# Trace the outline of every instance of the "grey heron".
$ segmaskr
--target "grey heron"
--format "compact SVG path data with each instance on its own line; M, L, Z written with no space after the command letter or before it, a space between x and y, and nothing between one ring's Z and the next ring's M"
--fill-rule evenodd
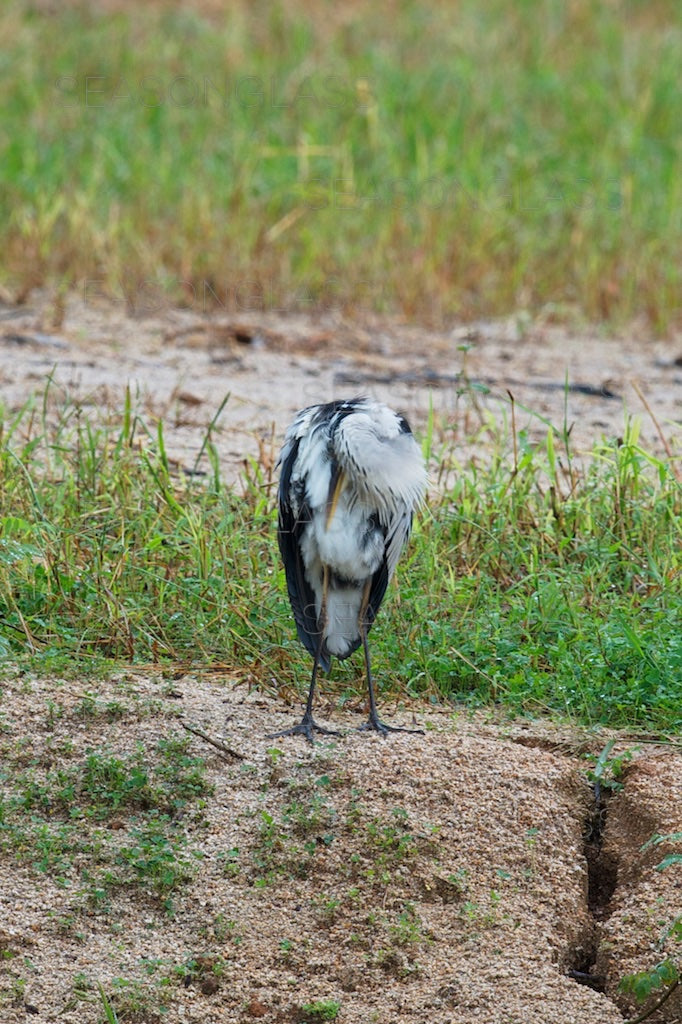
M301 734L313 743L313 733L339 734L318 724L313 717L313 704L318 668L329 671L331 655L343 660L363 645L369 698L369 719L360 729L372 729L383 735L390 731L422 732L382 723L377 712L367 637L410 532L415 509L422 502L426 486L424 458L405 418L381 403L368 398L355 398L307 407L298 413L287 431L280 457L278 541L285 568L288 593L300 641L315 659L305 712L300 723L270 737Z

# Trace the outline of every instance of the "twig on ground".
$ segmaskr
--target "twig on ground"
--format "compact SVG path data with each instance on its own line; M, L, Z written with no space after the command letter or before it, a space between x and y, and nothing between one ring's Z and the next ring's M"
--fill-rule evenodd
M245 756L222 743L221 741L214 739L200 729L195 726L190 725L180 719L179 723L184 729L192 734L197 736L214 747L223 754L235 759L244 760Z

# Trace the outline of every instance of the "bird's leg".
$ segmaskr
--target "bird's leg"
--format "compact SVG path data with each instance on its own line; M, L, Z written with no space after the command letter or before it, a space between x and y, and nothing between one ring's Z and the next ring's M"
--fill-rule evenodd
M308 742L314 745L314 732L329 735L342 735L338 731L329 729L320 725L314 720L312 712L317 673L322 640L320 641L314 662L312 675L306 707L303 717L300 723L288 729L272 734L268 734L266 738L275 738L293 735L304 735Z
M310 686L305 711L301 722L290 728L274 734L269 734L266 738L277 738L290 735L304 735L308 742L314 744L314 732L329 735L342 735L338 731L332 730L319 725L314 719L312 714L317 675L324 637L324 629L326 622L326 603L329 573L328 567L325 566L323 572L323 595L319 621L319 639L315 655Z
M368 721L358 728L358 731L366 731L373 730L384 736L389 732L397 732L402 731L417 734L424 734L424 730L386 725L378 716L371 670L367 632L368 633L365 614L370 590L370 581L366 585L359 620L359 625L364 651L370 708Z

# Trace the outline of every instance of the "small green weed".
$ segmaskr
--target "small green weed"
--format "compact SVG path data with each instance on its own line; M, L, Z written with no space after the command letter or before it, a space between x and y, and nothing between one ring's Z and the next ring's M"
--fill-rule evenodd
M394 808L392 812L393 822L387 822L376 819L370 820L366 825L366 832L371 845L376 853L374 861L377 867L382 868L396 865L416 855L418 851L418 842L408 828L407 813L401 808Z
M23 1008L25 1000L25 993L27 985L27 979L12 971L7 974L6 983L0 991L0 1006L4 1005L19 1008Z
M615 739L610 739L599 755L593 768L587 771L588 781L593 784L598 794L603 790L613 793L621 791L623 787L622 777L626 768L640 748L638 747L629 748L617 755L611 756L611 751L615 743Z
M653 996L663 991L645 1011L625 1024L638 1024L648 1018L665 1003L682 982L682 969L679 957L667 956L651 968L623 977L619 986L621 991L633 995L638 1003L646 1003ZM660 941L661 948L671 940L677 944L682 943L682 914L674 917L666 927ZM642 847L643 851L665 844L682 844L682 832L676 832L665 835L655 835ZM656 870L663 871L672 866L682 863L682 853L674 852L666 855L660 863L656 865Z
M54 878L57 883L68 887L77 880L88 906L106 910L112 893L122 887L135 886L153 894L168 913L172 911L172 896L193 876L199 852L186 849L187 843L181 823L182 814L191 804L200 808L212 790L205 777L204 760L191 754L187 739L161 739L151 753L140 746L134 753L121 756L106 751L92 752L65 768L53 769L36 764L8 775L0 807L0 851ZM115 820L116 829L102 827Z
M324 894L314 897L313 903L316 913L320 921L325 924L330 925L336 920L341 903L341 899L337 897Z
M663 995L658 997L650 1008L635 1018L626 1022L626 1024L638 1024L659 1009L680 984L680 973L678 965L667 957L648 970L625 976L620 983L620 989L625 993L632 994L638 1003L645 1003L654 995L664 989Z
M296 835L305 838L313 836L320 836L325 845L330 845L333 840L333 834L332 830L336 819L336 811L324 795L315 794L305 801L293 801L286 804L282 811L283 821L288 824Z
M502 901L502 894L497 890L491 889L488 895L487 902L477 902L470 900L463 903L458 913L462 921L466 923L467 927L474 927L478 929L488 929L494 927L500 919L500 908Z
M425 939L422 923L412 903L407 902L401 912L397 914L395 921L389 925L388 930L394 943L400 946L411 946L423 943Z
M264 886L272 883L279 878L288 877L304 878L308 875L313 859L317 851L317 843L312 839L302 845L295 840L293 831L290 826L291 814L283 815L282 820L278 822L268 811L260 810L261 823L258 833L257 844L252 854L252 860L255 870L261 874L256 881L257 885ZM298 809L295 809L294 818L298 817Z
M295 794L295 798L285 802L276 816L265 809L259 810L260 822L256 847L252 854L253 866L263 874L256 884L266 885L282 876L306 878L318 853L333 843L335 838L334 829L337 816L336 811L328 796L330 782L327 776L290 781L287 786L290 793ZM223 859L228 873L234 870L231 865L236 858Z
M196 984L208 990L214 989L210 981L217 981L223 976L225 968L225 961L223 957L215 953L203 953L190 956L181 964L174 969L174 975L185 984Z
M330 999L319 999L317 1000L303 1004L300 1009L301 1016L299 1018L301 1024L318 1024L318 1022L331 1021L335 1021L341 1008L341 1002Z
M230 941L236 946L241 945L243 938L238 923L220 912L216 915L211 924L201 928L200 933L220 944Z
M648 849L657 847L663 844L682 844L682 832L675 832L661 835L656 833L644 846L643 851ZM682 853L675 852L666 855L660 863L656 866L656 870L662 871L673 865L682 863Z
M39 815L47 819L63 819L70 821L86 818L101 822L122 811L145 811L153 809L168 814L178 814L188 803L199 801L212 791L204 776L204 760L188 753L188 740L160 740L153 759L140 747L135 754L122 757L102 751L88 754L84 761L67 769L43 772L34 767L13 777L12 792L3 799L4 818L13 811Z
M184 837L173 834L170 820L166 815L148 819L144 826L131 828L129 835L133 842L119 848L114 857L114 863L129 869L115 879L119 885L126 885L129 880L146 890L150 887L160 899L166 912L172 913L172 895L184 883L192 878L196 869L196 861L201 855L199 851L191 851L189 855L185 854L186 841Z
M112 979L110 991L102 1002L105 1013L110 1012L114 1014L114 1019L120 1024L144 1020L145 1024L160 1024L169 1008L164 1004L161 986L152 986L140 980L117 977ZM109 1023L109 1016L105 1019Z
M217 858L226 877L231 878L236 878L240 871L240 863L239 865L240 852L239 848L234 847L226 851L219 853Z

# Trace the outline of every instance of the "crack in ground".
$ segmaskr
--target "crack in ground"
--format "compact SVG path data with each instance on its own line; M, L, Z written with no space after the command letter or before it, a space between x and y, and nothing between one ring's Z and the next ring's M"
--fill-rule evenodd
M618 863L616 857L604 847L604 836L608 812L608 805L613 795L612 791L603 787L597 782L594 786L594 797L585 820L583 835L583 854L586 860L588 879L587 906L592 924L588 934L580 946L576 946L568 973L573 980L604 994L606 986L606 978L594 972L597 956L602 923L608 919L612 899L618 883Z
M615 794L615 790L597 780L592 787L592 798L584 820L582 853L585 859L588 879L587 892L587 908L590 920L589 926L571 948L568 963L567 974L571 979L600 993L606 994L606 977L595 972L603 923L610 917L612 900L618 884L619 865L617 856L604 845L609 803ZM574 758L576 754L574 745L553 739L533 736L515 736L513 742L527 747L547 750L557 755Z

